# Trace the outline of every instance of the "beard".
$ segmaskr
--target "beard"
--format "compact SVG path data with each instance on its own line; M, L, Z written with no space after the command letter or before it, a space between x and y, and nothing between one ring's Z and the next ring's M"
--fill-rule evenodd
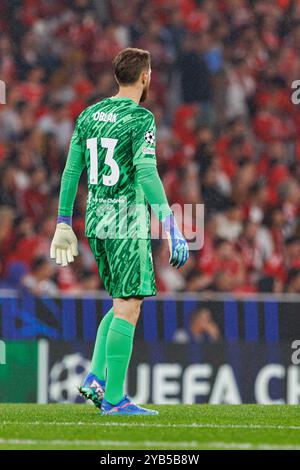
M144 88L140 99L140 102L144 102L147 98L149 89L149 84L147 83Z

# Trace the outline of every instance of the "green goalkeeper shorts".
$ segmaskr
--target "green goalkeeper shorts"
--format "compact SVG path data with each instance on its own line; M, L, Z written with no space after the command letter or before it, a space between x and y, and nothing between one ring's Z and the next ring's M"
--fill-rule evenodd
M151 243L150 239L112 239L108 238L104 239L92 238L88 238L91 250L96 260L100 276L108 293L114 298L121 298L141 296L152 296L156 295L156 288L154 272L151 249Z

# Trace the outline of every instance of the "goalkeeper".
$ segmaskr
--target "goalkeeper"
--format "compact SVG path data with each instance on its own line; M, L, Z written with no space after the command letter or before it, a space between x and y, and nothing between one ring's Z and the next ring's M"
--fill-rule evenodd
M86 168L88 181L88 196L85 223L85 232L99 269L105 288L113 299L113 305L99 325L90 371L79 390L84 397L91 400L100 409L102 414L155 415L156 411L143 408L133 403L124 393L124 384L132 350L135 327L138 320L143 297L156 295L156 290L150 243L150 221L147 206L147 200L157 217L161 220L169 242L171 266L179 268L188 260L188 244L179 230L166 198L165 192L157 171L155 149L155 124L153 114L138 104L147 98L151 76L150 53L141 49L127 48L119 53L113 62L115 77L119 87L117 95L103 100L85 109L78 118L71 141L67 160L61 182L57 226L51 246L50 256L60 265L65 266L72 262L78 253L76 237L72 229L72 212L78 184L82 171Z

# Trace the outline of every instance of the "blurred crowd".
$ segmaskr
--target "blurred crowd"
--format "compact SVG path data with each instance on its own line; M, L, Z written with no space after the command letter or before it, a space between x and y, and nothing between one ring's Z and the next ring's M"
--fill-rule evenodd
M82 176L76 201L73 226L80 243L80 255L69 268L58 268L48 258L50 244L55 228L60 180L75 119L83 108L117 92L110 61L124 47L131 46L149 49L152 57L152 81L149 99L145 105L154 113L157 124L157 152L159 171L171 204L205 204L205 240L203 250L192 251L189 262L179 271L169 267L166 243L156 241L153 245L158 291L275 292L300 293L300 118L299 107L291 102L292 82L300 78L300 2L296 0L75 0L3 0L0 4L0 77L7 85L6 104L0 106L0 287L23 287L37 294L94 290L102 287L84 232L84 216L86 196L86 176ZM195 217L190 225L198 225Z

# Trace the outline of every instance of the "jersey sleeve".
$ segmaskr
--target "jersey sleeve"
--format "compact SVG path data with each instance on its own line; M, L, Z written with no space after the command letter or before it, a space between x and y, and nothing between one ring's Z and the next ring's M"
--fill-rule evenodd
M173 214L169 206L163 185L158 173L156 166L144 166L137 166L137 180L141 185L145 196L152 209L156 216L159 220L163 220L168 215Z
M156 165L156 154L155 150L156 142L156 129L154 117L152 113L142 108L142 112L139 113L135 120L135 124L133 128L132 135L132 141L133 163L135 165Z
M82 153L82 140L80 131L79 126L80 128L80 115L76 122L75 126L70 142L70 148L71 148L78 152Z
M58 214L62 216L71 216L73 212L73 208L79 180L85 165L84 153L82 147L82 142L78 127L78 122L77 122L71 139L66 164L62 175L60 192Z

